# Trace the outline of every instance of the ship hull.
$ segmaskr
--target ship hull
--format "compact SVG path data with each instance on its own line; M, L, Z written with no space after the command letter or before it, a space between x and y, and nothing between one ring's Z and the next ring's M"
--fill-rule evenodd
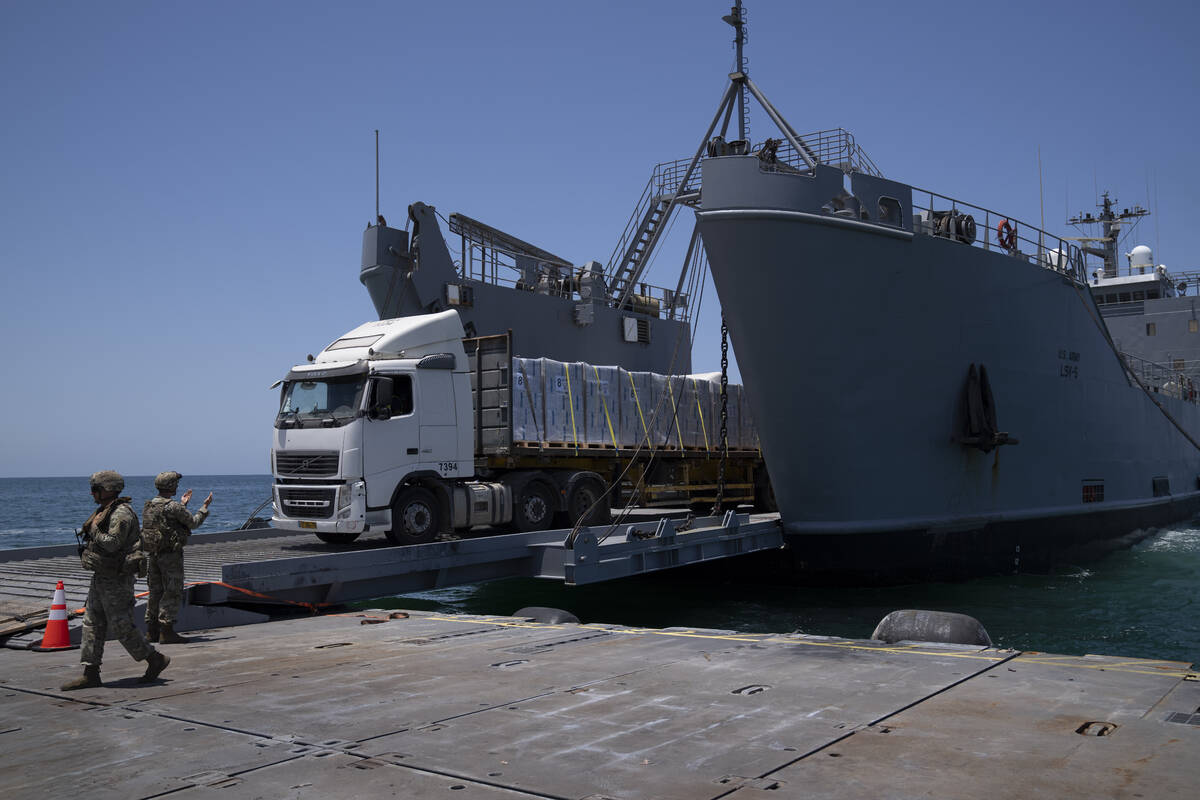
M809 570L915 574L972 573L1041 568L1136 539L1136 532L1193 516L1200 505L1200 408L1186 400L1149 394L1128 376L1085 286L1036 263L901 227L835 217L819 210L830 177L764 173L751 158L705 161L705 185L699 224L790 542L793 565ZM984 451L961 443L964 383L971 364L987 367L999 428L1019 443ZM901 201L910 220L911 193Z

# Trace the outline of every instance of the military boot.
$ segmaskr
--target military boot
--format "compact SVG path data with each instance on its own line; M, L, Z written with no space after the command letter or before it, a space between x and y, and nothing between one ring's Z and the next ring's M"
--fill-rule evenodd
M148 642L153 643L158 641L160 634L159 621L158 619L146 620L146 637Z
M159 675L170 664L170 658L164 654L153 649L147 659L147 668L145 673L138 681L142 683L148 683L154 681Z
M62 691L68 691L89 688L101 687L100 673L99 666L94 666L88 665L84 667L84 671L82 676L66 683L60 687Z
M191 639L181 636L174 631L174 623L168 622L161 623L158 639L158 643L190 643Z

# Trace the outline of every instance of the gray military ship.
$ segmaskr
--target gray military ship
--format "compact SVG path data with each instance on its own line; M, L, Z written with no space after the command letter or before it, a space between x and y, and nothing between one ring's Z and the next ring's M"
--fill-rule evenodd
M993 209L886 178L845 129L799 135L748 76L743 55L745 15L739 0L723 20L735 28L736 62L725 94L693 157L657 165L606 266L594 261L579 266L458 213L443 220L462 243L455 261L431 206L412 204L405 230L368 225L360 275L381 318L457 308L470 335L514 330L515 353L677 374L690 370L690 313L707 259L732 339L790 546L773 563L811 573L894 579L1036 569L1105 552L1200 511L1200 365L1195 300L1141 247L1129 253L1129 275L1117 274L1119 229L1145 213L1104 204L1100 214L1070 221L1103 228L1099 237L1065 238ZM651 287L642 278L674 212L693 209L696 224L674 289ZM756 100L780 134L755 144L747 136L746 105Z
M846 131L798 136L741 67L731 74L730 86L689 172L701 194L695 213L756 420L795 566L826 571L921 577L1044 568L1132 542L1153 528L1194 515L1200 508L1200 417L1189 359L1171 356L1166 327L1180 323L1176 342L1196 333L1194 297L1181 296L1164 270L1146 268L1148 253L1138 253L1142 274L1120 277L1111 262L1092 275L1087 255L1116 253L1112 227L1084 246L983 206L885 178ZM755 145L745 138L743 103L754 97L783 135ZM726 20L736 28L740 66L743 24L740 2ZM740 126L736 140L726 140L735 108Z

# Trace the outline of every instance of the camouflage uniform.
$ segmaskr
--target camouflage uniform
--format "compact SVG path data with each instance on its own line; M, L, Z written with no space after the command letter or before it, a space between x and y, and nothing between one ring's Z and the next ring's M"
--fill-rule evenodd
M89 541L81 557L84 567L93 571L87 600L83 627L81 661L84 665L99 668L108 634L112 633L136 661L146 660L154 651L132 621L136 566L127 564L126 556L136 550L138 535L138 519L129 505L130 497L119 497L104 507L85 524L84 533L88 535Z
M113 470L103 470L90 476L90 486L93 498L99 507L82 526L86 544L81 551L82 566L93 573L90 585L83 628L81 658L84 667L82 676L60 686L63 691L101 687L100 666L109 629L136 661L147 661L147 669L140 682L152 682L170 663L169 657L153 648L132 622L134 580L144 563L137 517L129 505L130 498L117 496L124 487L124 478Z
M158 623L173 626L177 620L182 600L184 579L183 550L192 530L200 526L208 516L208 508L202 508L192 515L180 501L158 496L146 502L144 508L142 542L147 555L147 578L149 589L146 612L146 623L152 630Z

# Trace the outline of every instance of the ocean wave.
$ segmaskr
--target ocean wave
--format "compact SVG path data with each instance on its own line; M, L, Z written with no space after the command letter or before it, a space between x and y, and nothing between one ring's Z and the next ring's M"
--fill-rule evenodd
M1150 552L1190 553L1200 553L1200 528L1194 527L1184 527L1165 530L1159 534L1145 541L1141 549Z

